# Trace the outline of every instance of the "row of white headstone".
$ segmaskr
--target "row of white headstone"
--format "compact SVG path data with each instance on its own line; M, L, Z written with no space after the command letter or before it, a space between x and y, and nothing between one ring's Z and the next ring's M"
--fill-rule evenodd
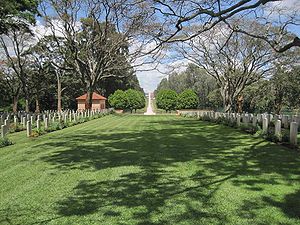
M211 119L217 120L219 118L225 118L231 121L236 123L238 127L242 124L252 124L253 126L257 126L257 123L262 123L262 129L264 133L267 133L270 125L270 122L273 121L275 126L275 134L280 140L282 132L282 128L286 129L290 128L290 143L293 145L297 145L298 133L298 128L300 121L300 116L296 115L291 116L289 115L284 115L262 114L257 114L257 115L245 113L241 114L237 113L226 113L210 111L179 111L178 113L182 115L187 115L194 116L200 119L200 118L207 117Z
M43 123L46 130L51 123L59 122L75 122L81 119L81 118L85 118L94 117L95 115L104 114L108 113L112 111L112 109L102 109L100 110L88 110L82 111L66 110L61 112L51 111L46 111L42 113L38 114L32 113L27 113L27 114L23 112L15 114L7 113L0 115L1 137L4 138L9 132L11 125L10 121L13 121L13 125L16 129L16 127L20 126L27 131L27 136L30 137L32 133L32 128L37 128L37 130L41 130L41 124Z

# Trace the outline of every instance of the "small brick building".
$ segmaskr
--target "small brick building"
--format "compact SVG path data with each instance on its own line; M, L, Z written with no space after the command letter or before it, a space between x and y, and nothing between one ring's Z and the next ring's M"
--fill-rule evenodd
M95 92L93 92L92 99L92 110L103 109L107 108L106 107L106 98L100 95ZM76 98L78 107L77 108L78 111L83 111L87 109L86 101L87 97L87 94L85 94L81 96Z

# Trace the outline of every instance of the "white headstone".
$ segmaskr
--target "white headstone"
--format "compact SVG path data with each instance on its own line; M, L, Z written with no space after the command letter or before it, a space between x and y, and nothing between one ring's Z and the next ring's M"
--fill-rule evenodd
M239 114L237 114L237 126L239 127L241 124L241 115Z
M280 142L282 140L281 135L281 120L276 120L275 123L275 134L278 138Z
M48 129L49 124L48 123L48 118L45 118L44 123L45 129Z
M263 120L263 132L266 133L268 132L268 128L269 122L267 117L266 116Z
M31 122L29 121L27 121L27 137L30 137L32 133L32 131Z
M37 129L40 130L41 126L40 119L39 118L36 122L38 123L36 123L37 125Z
M298 127L298 123L294 122L291 122L290 129L290 143L293 145L297 145Z

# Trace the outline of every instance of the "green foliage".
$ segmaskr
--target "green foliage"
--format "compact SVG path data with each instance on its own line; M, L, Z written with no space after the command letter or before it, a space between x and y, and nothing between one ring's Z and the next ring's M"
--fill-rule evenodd
M201 108L208 108L213 106L208 98L209 94L217 88L215 80L202 69L193 64L189 64L186 70L182 72L178 73L174 73L170 74L168 79L162 79L155 92L156 96L160 90L170 89L175 91L177 93L181 93L187 89L191 89L195 92L198 97L198 106ZM222 107L222 102L221 105Z
M125 92L121 90L118 90L116 91L108 97L108 101L110 106L116 109L125 109L127 105L127 99L125 95Z
M186 89L188 90L185 90L181 93L178 95L177 102L177 109L196 109L198 107L199 101L197 94L191 89Z
M13 128L12 128L14 132L18 132L26 130L25 126L24 128L23 125L19 124L16 125L18 126L13 126Z
M243 106L243 110L249 112L273 112L277 114L281 113L284 108L289 110L294 109L300 108L300 76L298 76L300 71L300 67L298 66L291 67L289 70L282 68L278 65L275 70L274 74L270 79L266 80L262 80L252 85L247 87L243 92L244 102Z
M126 109L128 109L132 112L134 110L141 109L145 107L145 99L144 94L136 90L130 89L129 89L125 91L125 96L127 101L126 105Z
M178 95L177 94L174 90L166 89L165 90L161 90L157 93L156 100L157 107L160 109L164 109L166 112L177 109L176 108Z
M145 107L145 99L144 94L143 92L131 89L129 89L125 91L125 92L121 90L117 90L114 94L110 95L108 99L110 106L116 109L129 109L132 113L133 111L134 110L141 109Z
M221 94L219 89L216 89L212 91L208 94L207 98L210 104L211 108L215 109L216 110L222 107L223 107L223 102Z
M6 33L9 29L14 28L27 27L26 21L32 24L35 23L35 17L38 13L38 5L40 1L38 0L1 0L0 15L0 34Z
M9 139L6 137L2 138L0 138L0 148L11 145L13 145L13 142Z
M129 224L198 224L211 225L230 224L247 225L278 224L299 225L300 194L299 187L300 161L298 152L288 150L281 146L268 143L236 130L223 126L218 126L188 118L179 118L175 116L159 116L147 117L131 116L111 116L88 123L83 127L77 126L30 141L21 133L14 135L15 145L0 151L1 179L0 185L1 195L0 207L2 219L12 224L99 224L124 224L124 220ZM14 201L12 196L18 196Z

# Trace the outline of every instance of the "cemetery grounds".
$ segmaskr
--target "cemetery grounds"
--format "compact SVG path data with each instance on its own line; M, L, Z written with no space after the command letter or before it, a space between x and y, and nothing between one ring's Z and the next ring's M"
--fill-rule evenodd
M26 131L7 135L16 144L0 149L0 224L145 224L296 224L300 224L300 154L293 150L252 136L229 127L172 115L147 116L137 115L110 115L35 138L26 138Z

